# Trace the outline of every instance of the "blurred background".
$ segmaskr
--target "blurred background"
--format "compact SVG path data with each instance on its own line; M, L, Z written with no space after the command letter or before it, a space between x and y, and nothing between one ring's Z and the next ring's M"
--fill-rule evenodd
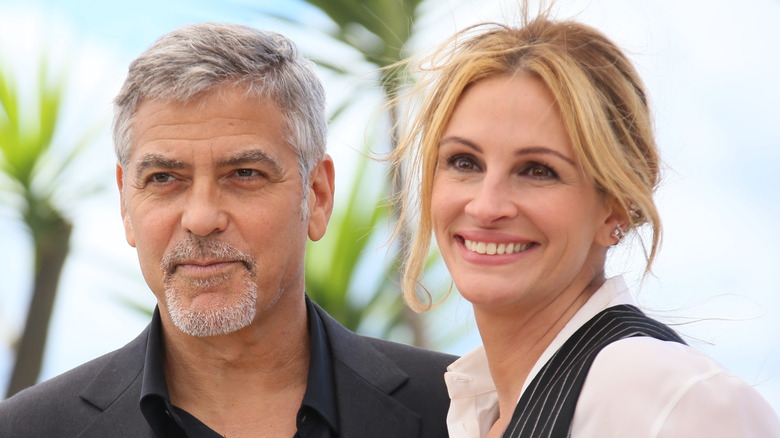
M402 306L396 282L397 247L385 244L395 215L386 208L386 196L393 191L384 166L365 158L390 151L397 108L382 105L394 91L404 86L404 76L377 72L377 68L428 49L461 28L482 21L516 22L517 2L502 0L339 0L333 1L191 0L112 2L92 0L0 0L0 396L53 376L127 343L147 325L154 300L140 274L134 250L125 243L114 182L114 154L109 132L113 98L123 80L128 64L159 36L184 24L208 21L229 21L280 32L292 38L306 55L317 62L328 93L331 122L329 149L337 168L337 206L326 239L310 246L306 291L346 325L361 332L462 355L480 343L468 304L454 293L441 307L423 315L414 315ZM601 29L629 53L648 86L656 118L657 137L666 165L663 185L657 197L666 231L653 276L642 279L643 254L640 239L630 239L610 255L610 274L625 274L648 313L674 325L694 345L756 387L780 412L780 228L780 169L780 51L780 0L707 1L558 0L557 17L578 19ZM426 284L441 297L450 286L441 264L432 258Z

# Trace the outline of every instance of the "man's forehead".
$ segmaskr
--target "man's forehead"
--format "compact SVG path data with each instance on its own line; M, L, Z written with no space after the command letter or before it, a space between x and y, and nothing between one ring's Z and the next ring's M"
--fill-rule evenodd
M147 168L166 169L183 169L205 164L210 166L221 167L239 166L250 164L261 164L272 167L278 171L282 172L282 166L279 159L273 152L256 144L249 144L243 147L222 150L218 146L204 151L190 150L183 154L173 150L151 150L143 151L131 159L131 166L136 168L139 172Z
M148 99L141 102L133 122L130 161L135 163L147 160L150 153L169 160L192 161L207 159L217 162L244 161L267 161L294 153L287 138L285 120L275 104L267 99L246 96L246 93L233 89L210 92L195 101L184 101Z
M279 112L283 112L281 107L277 103L273 96L263 90L250 89L240 84L228 83L214 87L183 97L168 96L164 94L159 96L149 96L140 98L135 108L136 115L146 108L154 110L160 110L170 108L189 108L199 111L206 110L215 105L226 104L230 107L239 101L250 105L271 108Z
M228 102L218 105L213 104L204 106L186 102L153 100L144 102L140 105L132 122L133 131L142 136L152 129L168 129L179 126L184 127L192 125L196 128L212 123L217 124L223 123L232 126L242 123L261 123L264 127L273 122L282 122L282 114L273 106L262 103L256 103L242 102L242 105L232 104Z

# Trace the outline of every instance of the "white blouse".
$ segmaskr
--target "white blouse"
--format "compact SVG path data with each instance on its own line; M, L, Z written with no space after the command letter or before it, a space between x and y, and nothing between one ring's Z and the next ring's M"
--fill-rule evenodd
M591 437L606 438L780 438L780 419L756 390L708 357L688 346L647 337L634 337L611 343L598 354L587 376L575 410L571 436L575 438ZM447 419L450 438L484 438L498 417L498 398L489 371L484 349L481 345L449 366L445 378L451 401ZM522 388L522 393L544 365L575 331L603 309L621 304L634 304L629 291L621 276L607 281L571 319L537 361Z

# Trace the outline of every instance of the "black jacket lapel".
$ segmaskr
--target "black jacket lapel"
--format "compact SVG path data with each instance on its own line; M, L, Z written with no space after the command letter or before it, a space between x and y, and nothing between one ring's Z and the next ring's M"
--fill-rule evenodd
M81 399L102 411L95 419L79 436L83 438L92 437L151 437L151 431L139 408L142 374L149 329L148 326L139 336L121 349L116 351L106 364L80 394Z

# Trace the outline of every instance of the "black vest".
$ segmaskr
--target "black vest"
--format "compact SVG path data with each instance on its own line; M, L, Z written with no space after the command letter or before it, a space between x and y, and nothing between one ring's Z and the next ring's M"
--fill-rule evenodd
M685 343L673 330L663 324L648 317L637 308L629 305L619 305L604 310L595 316L573 334L544 366L524 392L504 433L502 438L564 438L569 436L577 401L590 367L599 352L612 342L630 337L647 336L661 340Z

